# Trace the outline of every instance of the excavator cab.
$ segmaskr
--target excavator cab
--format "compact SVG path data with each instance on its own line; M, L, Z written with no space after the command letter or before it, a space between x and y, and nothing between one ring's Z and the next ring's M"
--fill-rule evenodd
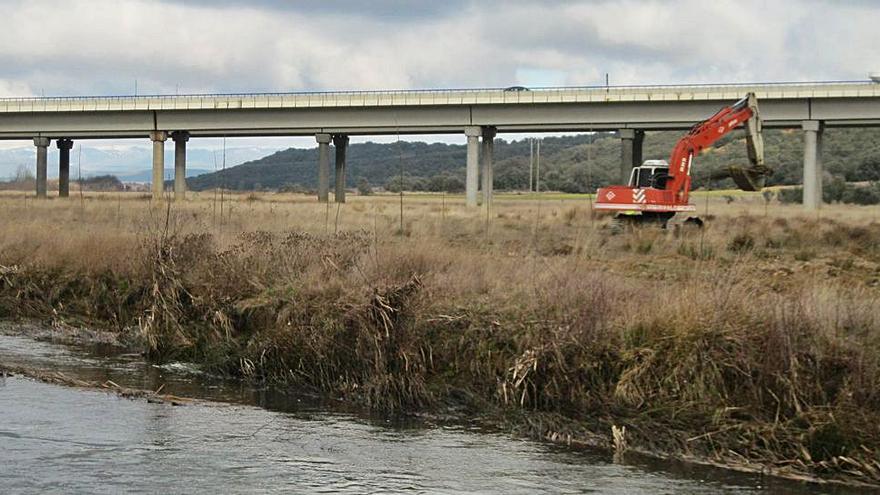
M641 166L632 168L629 186L633 188L647 188L664 189L669 178L669 166L667 160L646 160Z

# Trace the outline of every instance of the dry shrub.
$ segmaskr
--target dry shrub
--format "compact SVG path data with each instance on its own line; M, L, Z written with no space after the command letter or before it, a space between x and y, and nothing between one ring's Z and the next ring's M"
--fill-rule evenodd
M656 314L626 324L628 348L624 352L626 364L615 389L615 397L623 404L649 413L673 430L699 424L719 434L691 444L690 449L711 449L718 440L737 453L749 452L766 463L784 465L795 461L819 470L815 462L843 455L870 465L873 449L880 441L880 407L875 390L880 379L880 353L876 342L877 312L866 301L864 293L845 291L836 294L831 305L825 293L819 296L807 288L798 297L771 295L753 280L737 280L720 293L701 283L679 297L663 300ZM835 432L834 452L832 457L826 440L821 450L813 444L831 429ZM862 420L870 419L871 427L857 428L837 415L851 417L857 410ZM656 432L653 438L640 438L643 443L658 443ZM836 321L828 321L832 313L839 316ZM702 292L710 297L694 297Z
M727 249L732 252L737 253L743 253L752 250L756 244L754 238L749 232L742 232L735 235L728 244Z
M424 384L425 353L408 322L410 301L421 286L420 278L413 276L400 285L367 291L352 279L360 274L356 267L369 246L365 235L354 231L324 238L302 233L273 234L266 232L249 232L225 250L215 251L211 235L168 237L149 243L151 284L147 307L139 327L152 359L196 359L216 370L262 380L292 383L346 396L381 410L424 408L432 399Z
M403 285L374 291L367 303L357 304L325 301L320 305L305 305L292 301L279 308L279 320L274 330L261 332L248 342L240 359L241 372L247 376L306 385L318 390L340 394L377 409L388 411L419 409L431 404L434 399L424 383L430 353L407 320L412 317L409 302L421 287L421 281L415 276Z

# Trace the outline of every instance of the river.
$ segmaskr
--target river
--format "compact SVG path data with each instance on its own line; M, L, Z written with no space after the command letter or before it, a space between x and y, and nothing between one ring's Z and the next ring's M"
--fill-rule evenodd
M86 348L39 342L23 336L0 336L0 363L56 371L85 380L111 380L123 386L153 389L164 383L167 392L205 400L182 406L122 398L110 393L44 383L17 376L0 378L0 493L398 493L657 493L696 494L733 493L849 493L843 490L781 481L720 470L644 460L615 464L608 453L535 442L461 423L423 420L400 421L363 415L320 401L206 378L185 365L149 366L136 356L115 354L99 347Z

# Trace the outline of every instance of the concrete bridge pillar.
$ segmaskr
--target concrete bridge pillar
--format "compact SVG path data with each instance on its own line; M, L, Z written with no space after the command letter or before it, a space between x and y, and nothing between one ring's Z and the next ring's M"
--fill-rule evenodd
M316 139L318 146L318 155L319 160L318 167L318 198L319 202L329 202L329 174L330 170L329 149L329 145L331 141L331 134L317 134Z
M804 160L803 183L803 205L806 210L812 211L820 208L822 203L823 191L822 177L823 173L821 156L822 150L823 123L819 121L803 121L802 126L804 133Z
M170 134L175 143L175 163L174 186L174 200L179 201L185 199L186 189L186 149L189 138L189 133L185 131L177 131Z
M469 126L464 128L467 139L466 183L466 207L476 207L479 183L479 139L482 134L482 129L477 126Z
M162 199L164 190L164 146L167 139L167 133L164 131L152 131L149 136L153 143L152 156L152 182L151 186L152 192L152 199L158 201Z
M349 142L349 136L337 134L332 137L335 150L335 202L340 203L345 203L346 183L346 165L347 149Z
M494 140L496 133L496 129L490 126L482 127L482 174L483 204L485 208L491 205L493 193L493 166Z
M619 136L621 140L621 155L620 184L627 184L631 174L632 168L642 165L644 131L625 128L618 131Z
M50 144L50 139L45 137L34 137L34 143L36 147L36 196L39 198L47 198L47 159L48 147Z
M70 151L73 146L73 140L64 138L56 141L57 148L59 149L59 197L64 198L69 197L69 177Z

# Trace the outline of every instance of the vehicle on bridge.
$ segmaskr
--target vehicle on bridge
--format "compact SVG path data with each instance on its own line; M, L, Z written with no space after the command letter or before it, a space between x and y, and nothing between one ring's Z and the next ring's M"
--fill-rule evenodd
M770 170L764 163L764 156L761 120L755 95L751 93L732 105L724 108L708 119L695 125L674 147L669 160L646 160L641 166L633 167L628 185L616 185L598 189L595 209L618 211L617 218L637 223L656 222L664 226L678 212L691 212L697 209L688 201L691 188L691 169L694 157L706 148L741 125L746 127L746 137L750 167L744 168L730 165L723 175L731 177L740 189L747 191L756 191L761 189ZM700 218L691 217L686 221L702 225Z

